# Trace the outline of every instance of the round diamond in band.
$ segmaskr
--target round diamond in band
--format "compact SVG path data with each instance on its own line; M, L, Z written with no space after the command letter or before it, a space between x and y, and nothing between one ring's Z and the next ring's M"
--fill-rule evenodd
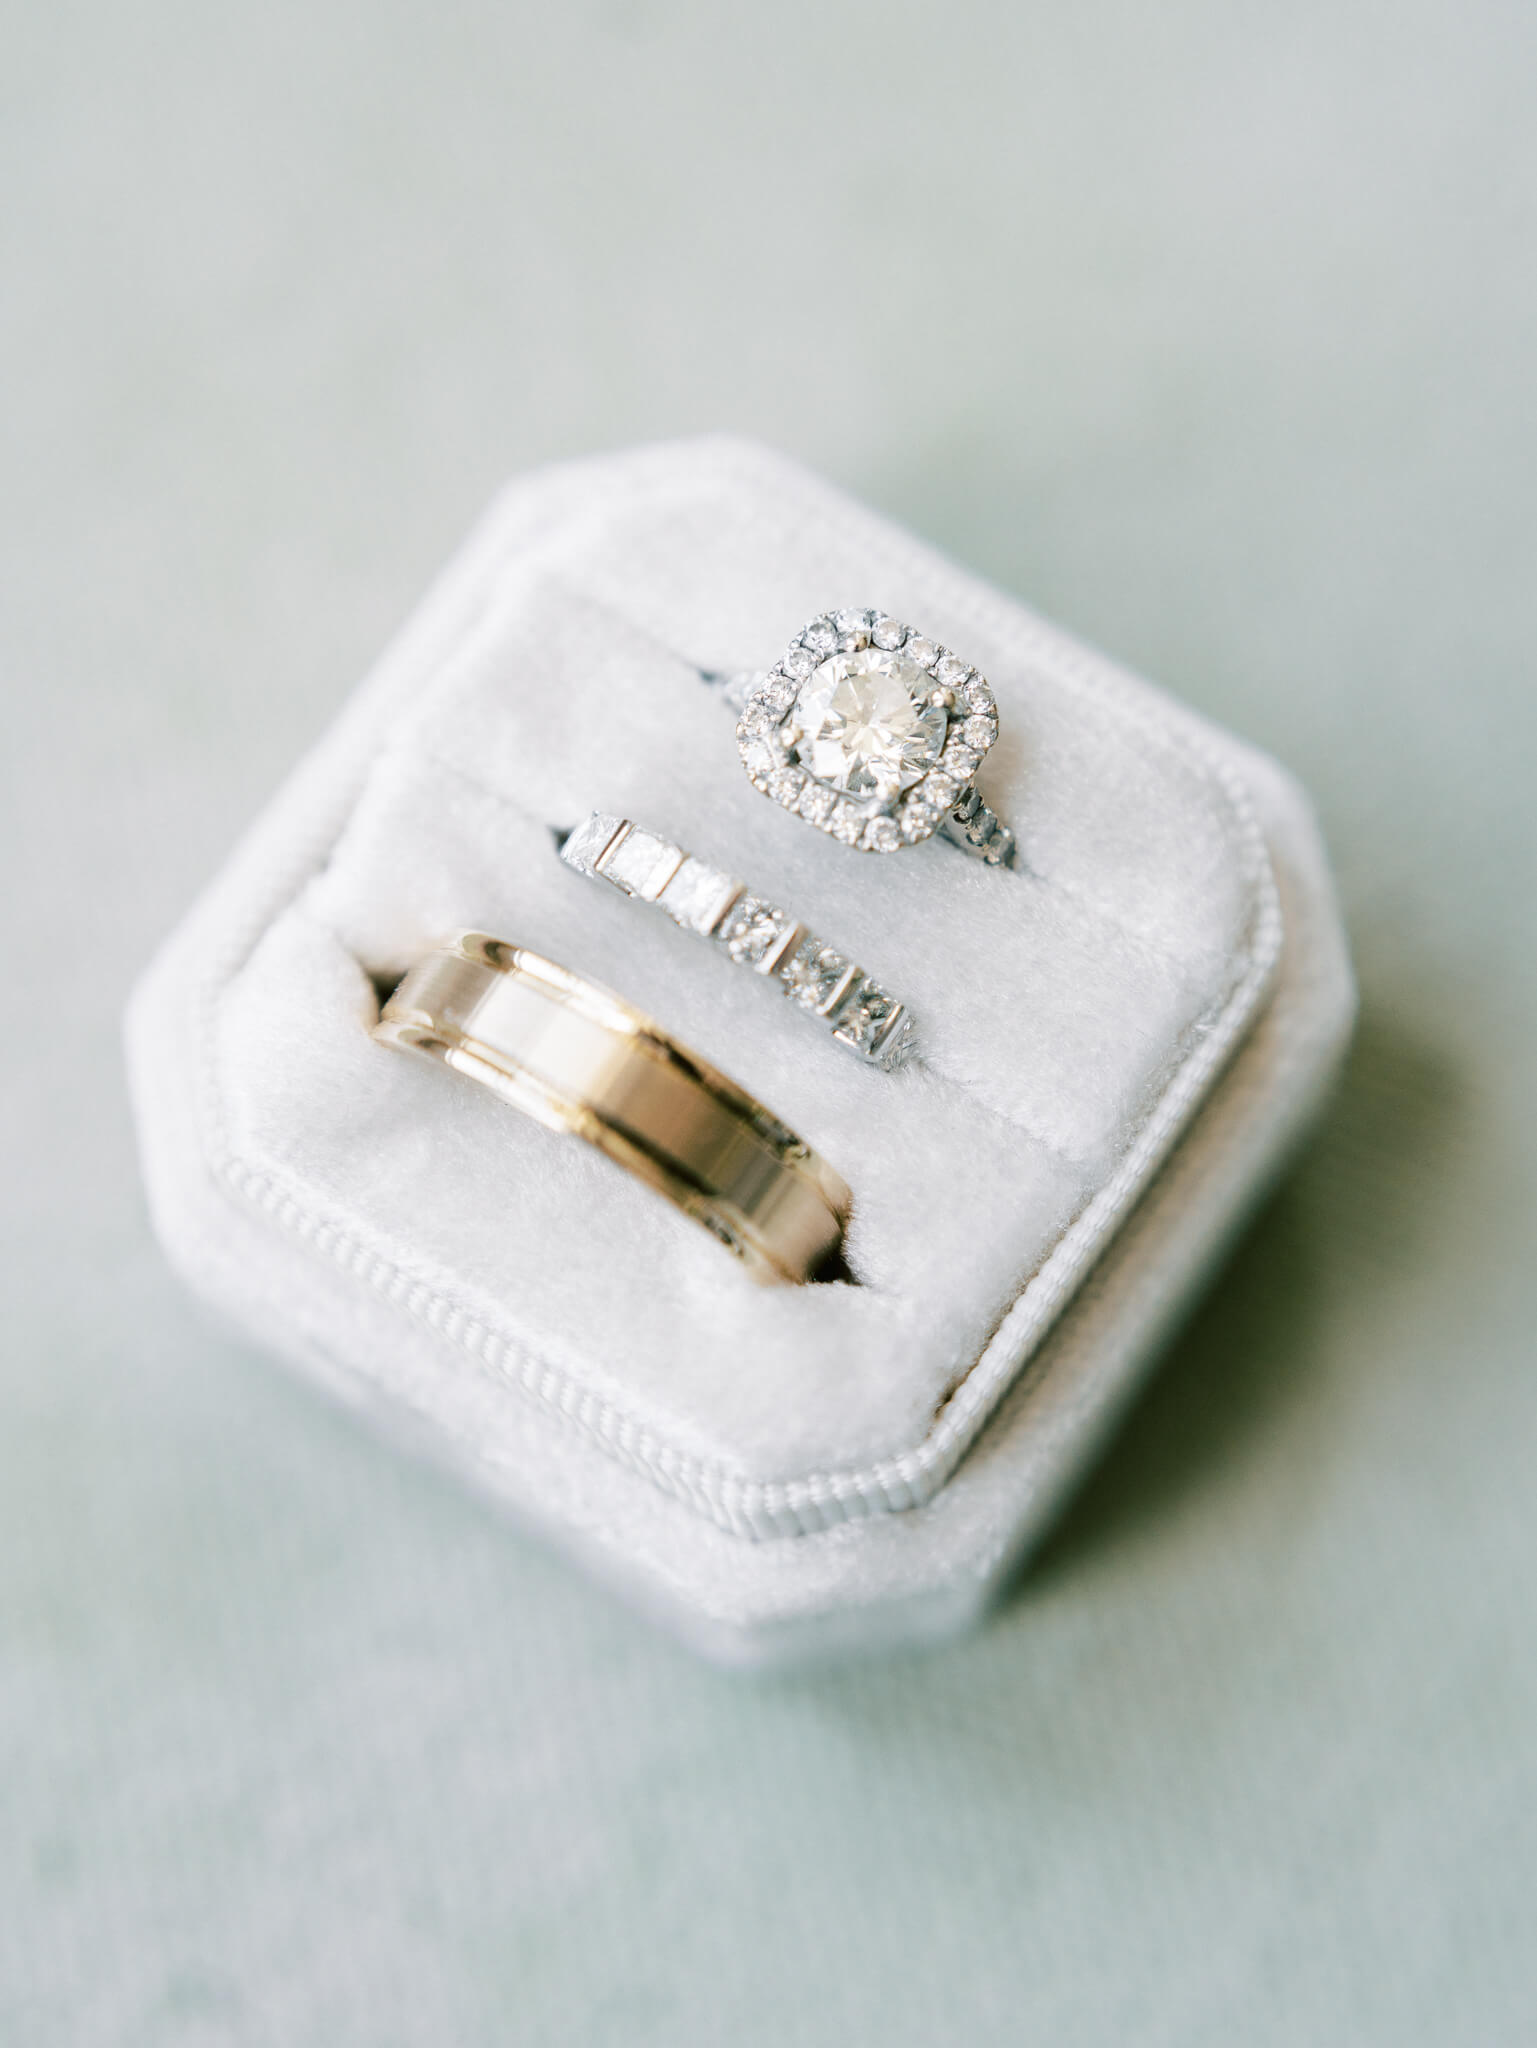
M893 852L938 834L991 865L1014 865L1015 837L981 801L972 781L998 736L997 706L990 687L963 657L880 611L841 609L821 615L807 626L773 668L747 685L736 734L743 765L753 785L834 838L863 851Z
M869 1063L891 1072L915 1054L913 1022L905 1006L852 961L778 906L747 890L740 881L629 820L595 812L563 840L560 857L577 872L612 885L625 895L653 903L677 924L717 945L731 960L772 981L798 1006L827 1026L836 1042ZM865 832L866 820L856 818L857 831Z

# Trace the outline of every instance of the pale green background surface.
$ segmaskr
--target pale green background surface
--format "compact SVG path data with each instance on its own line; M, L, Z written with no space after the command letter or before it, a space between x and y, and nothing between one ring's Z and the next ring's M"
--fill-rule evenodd
M0 2039L9 2044L797 2044L1514 2044L1537 2040L1533 1142L1534 630L1537 626L1537 17L1494 5L669 6L6 4L0 77L0 642L5 930L0 1426ZM116 1037L128 980L507 472L567 452L720 425L784 445L1284 757L1314 789L1339 865L1365 990L1361 1043L1330 1126L1242 1248L1039 1565L987 1632L939 1655L757 1682L707 1670L203 1322L161 1265L138 1192Z

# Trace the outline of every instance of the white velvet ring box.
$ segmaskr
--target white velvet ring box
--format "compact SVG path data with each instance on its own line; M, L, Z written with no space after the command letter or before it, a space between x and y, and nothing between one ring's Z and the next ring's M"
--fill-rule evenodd
M793 465L751 444L708 439L568 465L515 482L148 970L130 1010L130 1067L152 1209L169 1254L195 1288L299 1367L439 1452L508 1507L712 1654L747 1661L937 1635L974 1619L1083 1465L1175 1311L1315 1107L1350 1029L1353 985L1324 857L1303 796L1275 766ZM765 1289L665 1202L585 1146L542 1129L455 1075L376 1044L378 989L455 926L486 928L613 987L760 1096L836 1165L856 1193L847 1281ZM875 604L965 653L994 684L1002 719L984 794L1019 837L1019 867L989 870L939 842L889 856L855 853L764 800L740 772L730 715L701 674L766 666L805 620L826 607ZM923 1057L895 1075L860 1066L756 975L557 859L555 834L596 809L636 818L738 875L849 952L914 1010Z

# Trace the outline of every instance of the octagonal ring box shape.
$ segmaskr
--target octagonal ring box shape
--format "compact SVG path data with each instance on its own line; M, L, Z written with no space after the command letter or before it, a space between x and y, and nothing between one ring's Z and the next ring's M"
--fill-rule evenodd
M148 968L130 1006L130 1075L154 1220L171 1259L198 1293L332 1392L399 1429L709 1655L758 1662L942 1635L975 1620L1085 1463L1174 1315L1314 1110L1350 1030L1353 985L1324 855L1304 797L1278 767L782 457L738 441L709 438L569 464L514 482ZM855 1191L846 1280L766 1289L646 1186L449 1073L372 1040L381 992L444 933L467 925L508 937L616 989L749 1088L831 1160ZM847 604L878 606L965 653L994 684L1002 722L982 793L1019 836L1017 869L986 868L939 842L887 856L855 853L766 802L739 771L731 714L707 676L768 665L808 617ZM558 860L554 834L597 810L642 820L833 936L914 1010L922 1056L895 1075L851 1062L768 983Z

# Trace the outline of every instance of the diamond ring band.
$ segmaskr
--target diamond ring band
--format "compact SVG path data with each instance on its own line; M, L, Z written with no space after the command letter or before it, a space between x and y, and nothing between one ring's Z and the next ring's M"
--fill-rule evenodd
M982 801L972 781L999 734L996 702L988 683L964 658L879 610L839 610L814 618L769 672L751 681L736 729L743 767L755 787L824 832L859 850L888 854L939 834L990 865L1013 866L1015 837Z
M783 910L747 890L742 882L633 822L595 812L563 840L560 857L574 870L664 910L680 927L719 945L729 958L777 984L791 1001L828 1027L834 1040L866 1061L888 1072L903 1064L915 1052L913 1023L906 1007L849 959Z
M810 1279L836 1258L851 1208L851 1190L833 1169L753 1097L611 992L531 952L478 932L460 932L412 966L386 1003L373 1036L388 1045L426 1055L476 1082L551 1130L579 1137L659 1192L736 1254L759 1281L799 1283Z

